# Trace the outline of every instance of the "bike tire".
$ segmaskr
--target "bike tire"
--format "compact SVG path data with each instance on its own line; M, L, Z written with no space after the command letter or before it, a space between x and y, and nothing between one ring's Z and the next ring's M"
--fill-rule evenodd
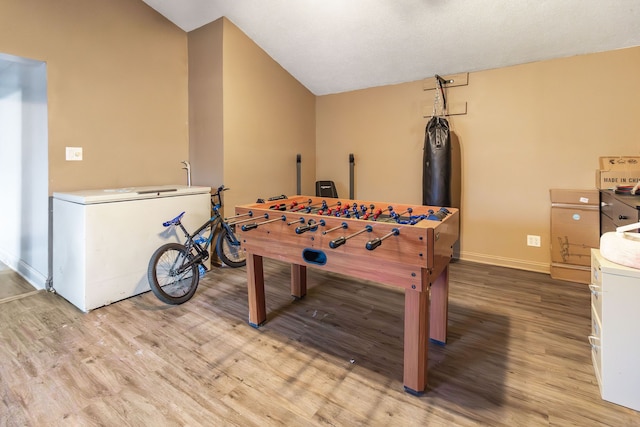
M245 253L239 245L233 245L234 237L230 236L226 228L222 227L218 236L216 244L216 252L221 261L226 265L233 268L238 268L246 265L246 257Z
M181 304L192 298L196 291L199 281L199 264L194 264L187 270L179 275L174 272L176 266L193 259L193 255L188 251L184 245L177 243L167 243L156 250L150 259L148 268L147 277L152 291L158 299L165 303L175 305Z

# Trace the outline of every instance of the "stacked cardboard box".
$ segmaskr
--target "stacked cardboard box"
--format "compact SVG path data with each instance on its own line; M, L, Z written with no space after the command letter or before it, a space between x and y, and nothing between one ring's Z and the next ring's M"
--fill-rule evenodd
M635 186L640 180L640 156L605 156L599 158L599 168L596 172L596 188L603 189L614 189L618 186Z
M591 248L599 248L599 190L576 190L552 189L550 191L551 201L551 266L550 270L552 278L587 284L590 282L590 272Z

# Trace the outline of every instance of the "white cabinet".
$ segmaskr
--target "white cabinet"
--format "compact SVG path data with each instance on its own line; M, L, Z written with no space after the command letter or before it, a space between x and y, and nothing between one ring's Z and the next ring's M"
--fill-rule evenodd
M53 287L58 294L85 312L150 290L146 274L149 260L154 251L164 243L183 241L184 237L179 229L162 227L162 223L185 211L183 223L191 233L211 216L210 188L175 185L105 190L92 190L53 194Z
M602 398L608 401L636 410L640 410L640 270L626 267L609 261L602 257L599 250L591 249L591 296L592 330L589 339L592 349L592 359Z

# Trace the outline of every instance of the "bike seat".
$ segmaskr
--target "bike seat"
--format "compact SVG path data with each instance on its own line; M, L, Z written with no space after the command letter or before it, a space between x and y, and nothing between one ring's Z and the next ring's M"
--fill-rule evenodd
M161 224L165 227L170 227L168 226L176 225L180 224L181 219L185 213L184 211L174 218L168 221L162 223L164 224Z

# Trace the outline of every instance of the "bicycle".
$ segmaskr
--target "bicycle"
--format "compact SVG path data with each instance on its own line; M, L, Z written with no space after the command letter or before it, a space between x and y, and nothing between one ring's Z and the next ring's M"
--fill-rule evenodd
M181 222L184 212L172 219L163 223L164 227L179 227L186 237L184 244L174 242L165 244L157 249L151 257L148 267L147 276L151 289L158 299L168 304L181 304L192 298L195 293L201 276L207 271L204 263L209 257L209 249L215 235L217 234L216 246L216 252L221 261L229 267L238 268L246 265L245 253L241 250L240 243L235 234L235 224L228 222L228 218L222 218L220 211L222 204L221 192L229 190L221 185L211 197L212 211L212 216L191 235Z

